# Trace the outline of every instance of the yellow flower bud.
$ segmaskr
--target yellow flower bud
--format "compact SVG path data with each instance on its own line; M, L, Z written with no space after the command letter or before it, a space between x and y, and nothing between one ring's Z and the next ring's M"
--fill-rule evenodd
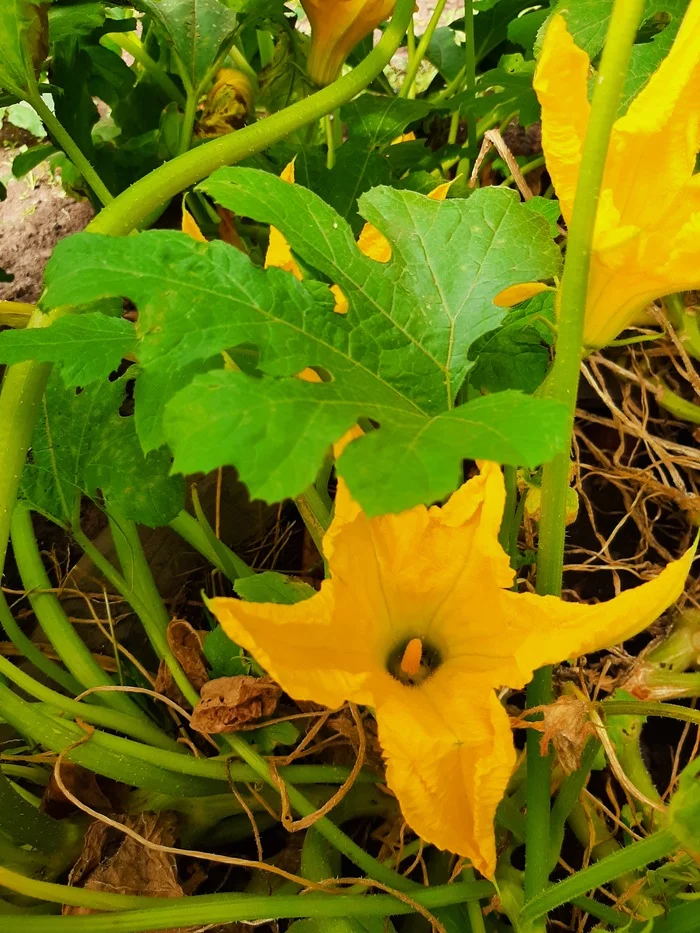
M215 81L204 102L202 115L198 123L197 132L200 137L215 137L224 135L242 127L253 106L254 94L252 85L248 76L242 72L234 69L222 68L217 73Z
M334 81L340 73L343 63L354 47L391 14L396 0L300 0L310 22L312 30L311 48L307 63L307 70L310 78L317 85L324 86Z

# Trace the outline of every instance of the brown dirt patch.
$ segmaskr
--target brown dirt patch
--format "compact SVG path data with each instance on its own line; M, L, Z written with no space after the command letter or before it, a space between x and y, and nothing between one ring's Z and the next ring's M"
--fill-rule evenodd
M0 300L12 300L34 303L41 293L44 268L56 243L63 237L82 230L93 216L93 209L89 203L76 201L66 196L58 180L53 178L44 166L40 166L22 180L11 177L11 163L18 153L18 149L0 149L0 179L7 185L7 199L0 203L0 268L14 275L14 281L0 284Z

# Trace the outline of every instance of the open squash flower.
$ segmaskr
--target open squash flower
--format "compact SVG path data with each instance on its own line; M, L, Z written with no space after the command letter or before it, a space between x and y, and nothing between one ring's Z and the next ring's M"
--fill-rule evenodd
M354 47L391 14L396 0L300 0L311 24L311 48L307 62L307 71L312 81L317 85L324 86L334 81L339 75L345 60Z
M642 630L679 597L695 551L668 565L657 577L606 602L589 606L510 590L515 576L497 539L506 498L501 468L488 462L441 507L417 507L396 515L368 519L339 480L334 519L322 543L330 572L317 594L295 605L259 604L228 598L213 598L208 605L230 638L245 648L294 699L314 701L335 709L347 700L374 708L387 768L387 783L397 796L406 821L426 842L469 858L480 872L492 878L496 862L494 815L516 761L508 715L495 693L500 686L523 688L536 668L614 644Z
M671 293L700 287L700 174L694 174L700 139L700 0L692 0L668 56L614 127L611 135L595 229L583 342L589 349L604 346L639 318L641 311L655 299ZM561 15L554 15L548 28L533 83L542 108L542 142L547 164L566 222L570 221L590 111L588 98L589 58L574 42Z

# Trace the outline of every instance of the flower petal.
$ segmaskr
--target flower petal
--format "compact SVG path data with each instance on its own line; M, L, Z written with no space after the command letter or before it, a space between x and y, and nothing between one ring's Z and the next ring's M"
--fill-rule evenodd
M662 222L669 207L693 174L700 143L700 111L697 106L700 95L700 2L694 0L688 8L668 55L613 129L603 187L611 189L622 219L622 224L648 228ZM663 197L649 196L658 187L659 179L663 179Z
M552 19L548 27L534 78L533 85L542 108L542 144L546 159L546 164L560 202L563 215L568 224L572 212L583 148L590 112L588 97L588 78L590 62L587 54L576 46L566 27L565 19L558 13Z
M357 242L359 250L367 257L381 263L388 263L392 255L391 245L384 235L371 223L365 223ZM427 196L430 200L441 201L445 200L453 181L438 184Z
M291 605L247 602L231 598L214 598L206 603L232 641L251 653L259 664L295 699L311 700L334 708L349 699L368 705L372 703L372 695L366 689L367 678L376 665L376 658L371 652L372 639L367 627L372 625L372 617L354 612L355 604L337 600L332 581L324 581L321 591L307 600Z
M183 208L182 224L181 225L182 232L187 234L191 237L199 242L207 243L208 242L206 238L202 233L196 221L190 212Z
M391 14L395 0L301 0L312 27L311 49L307 61L307 71L312 80L322 86L331 83L338 75L347 56L358 43Z
M393 515L368 518L353 501L344 483L339 483L334 520L324 540L324 550L333 580L355 582L352 599L356 600L367 588L380 593L385 612L382 634L377 633L377 645L383 659L404 639L416 637L428 638L438 650L447 656L453 639L462 640L471 619L482 624L482 615L476 604L512 584L513 573L507 556L497 540L505 501L504 480L499 466L485 461L481 466L481 472L456 491L445 506L428 509L422 506Z
M379 736L387 761L387 783L397 796L405 819L414 831L426 841L440 848L470 858L475 868L488 877L493 877L496 861L494 822L496 808L502 797L516 760L508 716L492 690L478 685L464 671L445 665L419 687L406 687L395 681L386 683L384 691L375 686Z
M299 280L303 278L300 268L293 256L288 243L281 231L272 225L269 231L269 241L264 264L264 268L275 267L290 272ZM295 161L293 158L285 167L279 176L282 180L292 184L295 182Z
M529 680L536 668L615 645L640 632L658 618L681 594L696 551L694 544L679 560L669 563L659 575L652 580L625 591L611 600L593 605L566 602L556 597L503 591L496 609L500 621L500 636L514 657L521 675L517 683L513 674L507 682L509 686L520 687Z
M537 295L546 290L554 290L549 286L539 282L530 282L511 286L501 291L494 297L493 302L497 307L505 308L509 308L514 306Z

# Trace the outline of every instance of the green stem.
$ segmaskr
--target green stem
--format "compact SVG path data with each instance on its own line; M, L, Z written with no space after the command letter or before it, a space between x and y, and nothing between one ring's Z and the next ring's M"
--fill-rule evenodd
M30 444L34 426L51 370L51 364L27 362L10 366L6 371L0 395L0 423L3 427L3 443L0 449L0 580L4 567L11 521L27 451ZM51 318L36 309L29 320L28 328L49 326Z
M377 917L415 913L415 907L386 894L376 894L371 897L309 893L303 895L258 895L238 893L203 895L180 899L173 899L111 893L29 879L0 867L0 885L21 894L39 899L117 913L100 916L22 918L22 933L70 933L74 930L89 933L104 931L128 933L151 930L161 930L179 926L196 927L239 921L263 920L267 918L286 919L305 917ZM481 881L472 883L465 882L428 888L418 887L413 895L414 900L429 909L467 902L476 898L492 896L494 887L488 882Z
M9 301L0 301L0 325L17 329L21 329L26 327L32 315L36 309L36 305L21 302Z
M140 593L130 585L80 529L72 528L71 533L75 541L104 577L130 605L139 618L150 642L159 659L163 659L168 667L177 685L189 703L193 706L199 701L199 694L193 689L171 649L166 636L168 618L156 589L155 593L159 604L145 601ZM141 564L138 579L139 585L143 584L145 573L153 582L139 542L132 541L127 557L136 560Z
M531 160L520 167L522 175L525 176L535 169L545 165L545 158L541 156ZM513 175L508 175L501 184L500 187L506 187L513 183L514 179Z
M590 113L568 238L567 255L561 286L556 353L550 380L550 397L562 403L566 409L569 440L572 436L583 340L583 330L594 227L611 131L617 115L632 48L645 0L616 0L608 30ZM561 595L570 459L568 449L544 466L542 488L542 514L540 522L537 573L537 592L542 595ZM532 730L527 741L528 781L525 895L529 900L544 889L548 879L549 855L550 757L540 755L538 737ZM527 702L530 707L548 703L552 698L551 668L543 668L536 673L528 689Z
M659 379L658 384L658 390L656 394L656 400L658 405L670 413L675 419L688 422L692 424L700 424L700 406L684 398L673 391Z
M100 40L100 44L105 44L105 40L109 40L132 56L135 60L140 65L171 99L184 109L186 105L186 97L169 76L153 58L147 53L137 35L133 33L110 33L103 36Z
M443 11L446 4L446 0L437 0L436 4L425 32L419 42L414 54L409 57L407 72L398 96L401 98L406 98L410 97L413 86L417 73L424 58L429 44L434 34Z
M52 660L46 657L24 633L16 622L3 592L0 590L0 623L11 641L26 660L69 693L76 694L82 692L83 686L77 679Z
M326 114L322 120L324 127L327 148L326 167L330 172L335 166L336 158L336 149L332 118L332 114Z
M324 554L322 544L324 535L330 524L330 514L317 489L312 485L302 494L295 499L296 506L320 555Z
M239 578L253 575L254 571L232 551L224 545L214 532L201 506L196 488L193 484L191 491L193 504L195 511L196 519L193 523L198 532L202 534L207 543L207 550L211 552L216 559L212 561L213 565L219 568L232 583ZM184 531L188 530L188 520L193 521L187 512L181 512L170 526L175 527L175 521L185 525ZM194 547L198 546L192 542Z
M595 918L603 921L609 926L616 928L624 928L629 930L630 918L629 914L611 908L587 896L582 895L571 900L572 904Z
M484 916L479 900L471 900L466 905L467 913L471 930L471 933L486 933L486 928ZM463 870L462 875L463 879L469 883L474 883L475 879L474 869L468 868Z
M54 708L24 701L0 681L0 707L3 719L20 734L56 753L65 752L66 758L99 774L130 785L180 796L199 796L221 791L221 783L201 775L191 776L184 769L169 771L163 762L169 759L186 762L194 757L156 748L96 730L90 732L88 741L86 731L77 724L56 716Z
M108 674L100 667L66 615L57 596L51 591L52 586L45 569L34 534L31 514L25 506L17 506L12 519L12 539L13 551L19 572L31 606L46 636L69 671L84 688L115 685ZM148 720L145 715L129 696L115 692L107 692L96 695L95 702L143 719L145 724Z
M186 153L190 148L196 115L198 99L198 94L196 89L192 89L187 92L185 107L181 128L179 146L179 155Z
M520 916L520 924L524 927L545 916L551 911L575 898L630 872L635 871L676 851L679 845L672 832L667 828L633 843L583 870L548 888L540 894L526 902Z
M605 716L629 715L650 716L657 716L671 718L700 725L700 711L673 704L653 701L624 701L611 700L603 702L600 707Z
M466 88L470 96L470 105L476 96L476 59L475 44L473 0L464 0L465 44L465 66ZM467 110L467 145L468 155L471 162L475 160L477 153L477 143L476 120L473 107L469 106Z
M371 878L398 890L415 890L415 882L409 881L375 859L356 843L328 818L324 816L314 824L315 829L332 845L366 873ZM233 749L244 762L254 769L260 778L273 787L277 786L271 775L269 767L265 759L249 746L242 736L234 733L227 737ZM288 781L285 781L287 795L292 808L303 817L310 815L315 812L316 807Z
M67 131L45 103L38 91L29 98L29 102L39 115L54 140L63 150L83 176L103 205L109 204L114 198L89 161Z
M228 53L234 64L237 69L245 74L250 80L256 92L258 91L258 75L238 47L234 44L229 50ZM274 44L271 51L274 58ZM266 62L262 61L262 67L265 67Z
M585 787L600 746L597 739L591 738L587 742L582 755L579 767L569 775L562 783L551 811L550 830L550 854L549 873L555 868L559 859L565 834L566 822L572 810L578 801L581 793Z
M339 107L362 91L383 70L400 44L413 11L414 0L399 0L392 18L379 42L359 66L327 87L257 123L202 145L161 166L137 182L121 195L89 225L89 231L114 235L123 235L133 230L144 217L184 189L206 177L217 168L235 163L266 148Z
M146 559L136 524L119 513L111 502L108 509L109 526L123 577L130 588L139 598L146 607L153 624L165 632L170 620L170 615L163 602Z
M68 698L37 681L0 654L0 672L28 694L49 705L72 719L77 719L128 735L156 748L165 749L180 755L186 752L185 747L167 736L153 724L144 721L144 719L124 712Z

